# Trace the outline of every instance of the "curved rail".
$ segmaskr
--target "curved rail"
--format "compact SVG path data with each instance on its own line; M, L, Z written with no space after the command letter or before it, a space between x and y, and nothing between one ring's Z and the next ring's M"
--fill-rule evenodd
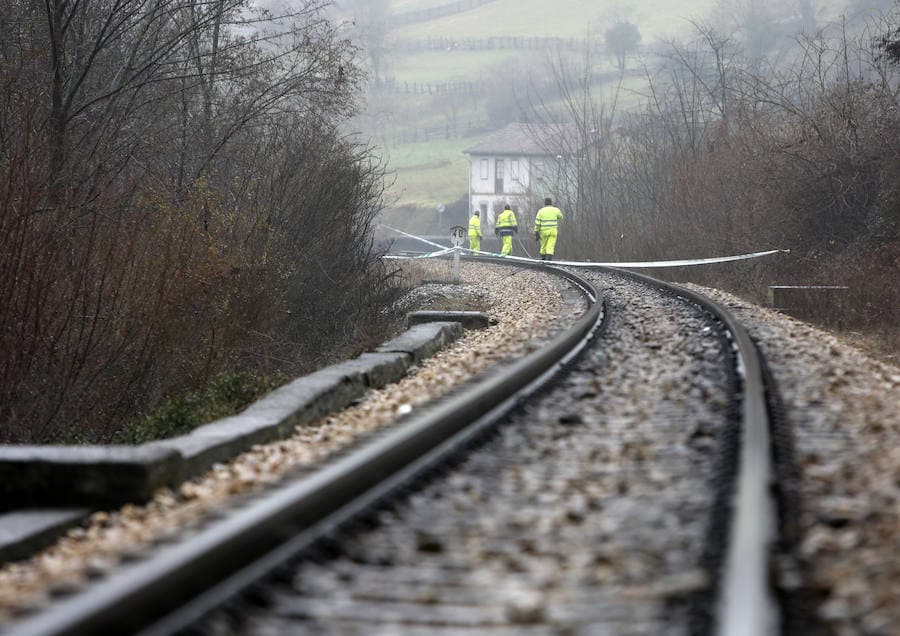
M773 480L769 418L762 364L757 349L745 329L728 309L706 297L683 287L634 272L610 268L602 268L619 275L626 275L687 299L718 317L731 335L742 383L743 394L738 471L730 501L731 511L724 563L720 573L714 631L719 636L755 636L780 633L780 613L769 583L769 554L777 534L776 500L770 486Z
M35 635L101 633L129 633L168 634L186 626L227 597L264 576L333 527L349 520L360 510L398 490L406 479L434 466L444 456L490 428L525 396L534 392L586 347L602 325L603 313L595 287L575 274L554 267L549 269L580 287L588 300L588 310L572 327L553 338L546 346L465 387L358 448L348 452L304 478L273 487L266 495L243 499L243 508L198 531L194 536L176 544L157 546L152 557L126 566L79 594L54 602L48 610L12 626L13 633ZM480 258L480 262L491 261L512 265L501 259Z

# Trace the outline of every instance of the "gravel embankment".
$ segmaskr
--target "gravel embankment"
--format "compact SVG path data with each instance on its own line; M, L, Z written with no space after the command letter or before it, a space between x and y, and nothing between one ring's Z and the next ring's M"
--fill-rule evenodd
M530 403L458 467L380 518L380 526L372 532L362 529L338 540L341 553L333 560L302 565L290 583L269 587L270 603L263 610L246 609L245 624L234 624L222 613L205 625L205 633L292 634L691 634L690 596L709 582L701 564L712 499L717 440L728 423L724 350L729 346L711 322L694 308L633 283L595 274L611 307L609 327L560 384Z
M581 620L590 613L628 617L605 633L684 633L683 597L704 583L704 574L693 567L706 499L695 499L710 471L704 458L716 438L717 386L704 372L716 353L708 344L692 345L696 324L678 322L668 331L636 317L617 327L622 342L590 355L592 370L581 365L576 376L491 443L508 444L494 464L471 459L461 475L449 481L453 496L435 487L412 499L407 509L385 515L381 539L361 539L352 547L351 572L316 565L295 582L299 592L312 596L354 584L383 601L385 596L416 601L399 612L447 606L450 620L465 620L470 602L494 609L471 617L493 616L499 626L493 633L559 633L558 624ZM900 634L900 394L900 369L874 360L826 332L714 290L696 288L731 307L760 344L778 383L793 432L801 480L803 538L801 546L818 598L817 612L828 632L842 636ZM499 324L468 335L420 366L402 382L373 393L351 409L298 432L294 438L258 448L175 491L160 491L151 504L95 514L90 522L34 558L0 568L0 619L28 607L39 608L47 595L64 591L115 566L118 560L180 531L240 494L322 459L364 433L381 427L435 395L501 359L525 353L555 325L573 319L581 307L567 303L554 278L464 263L462 286L434 286L416 293L409 310L435 298L443 308L462 300L467 308L483 305ZM392 566L409 557L424 561L462 554L453 568L409 568L407 582L394 588L380 582L381 570L373 565L368 579L357 561L390 552ZM260 630L311 623L311 606L283 601L282 612L254 619ZM681 370L644 372L643 361L674 350L687 355ZM481 506L497 488L512 500L503 506L510 515L498 521ZM449 526L435 519L443 510L463 520L456 537L444 535ZM699 424L685 428L675 414L684 406L696 410ZM529 448L526 469L511 459L511 447ZM436 263L429 278L447 278L447 263ZM591 594L589 600L572 591L584 583ZM587 482L574 472L585 465L591 472ZM621 494L635 496L631 503L619 503ZM549 465L545 459L558 453L561 461ZM510 533L511 543L490 540Z
M769 364L784 401L795 444L801 491L801 554L810 570L813 591L817 598L817 614L829 634L884 636L900 634L900 368L875 360L827 332L721 292L693 286L731 308L759 344Z
M281 442L260 446L226 464L218 465L203 477L187 482L176 492L162 489L147 506L128 505L116 511L95 513L85 527L72 530L59 542L29 560L5 565L0 571L0 619L23 610L39 608L49 595L67 592L91 577L101 575L123 558L176 534L219 507L227 507L230 496L240 495L321 460L363 435L386 425L425 402L449 391L456 384L503 359L522 355L536 348L549 334L574 321L583 310L583 303L573 302L570 286L556 277L532 271L462 263L462 285L430 285L428 289L416 291L406 300L406 309L431 308L433 303L451 306L458 301L469 307L480 306L498 322L487 329L469 332L451 346L419 365L402 381L371 393L356 406L298 431L294 437ZM424 279L450 279L448 262L419 262Z

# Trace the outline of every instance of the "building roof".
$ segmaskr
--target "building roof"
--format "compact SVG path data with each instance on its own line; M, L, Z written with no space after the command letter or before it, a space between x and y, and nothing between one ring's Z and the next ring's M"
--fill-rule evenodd
M491 133L480 142L464 150L464 153L474 155L490 154L495 155L546 155L557 154L563 151L565 147L563 137L566 126L558 124L535 124L511 123L504 127Z

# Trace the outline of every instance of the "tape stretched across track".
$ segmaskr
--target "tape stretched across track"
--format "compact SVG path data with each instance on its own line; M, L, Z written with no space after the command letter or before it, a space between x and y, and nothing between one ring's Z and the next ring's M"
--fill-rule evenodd
M775 249L738 255L695 259L666 260L658 261L614 262L570 261L556 260L550 261L554 265L562 265L582 267L652 268L667 267L677 267L721 263L758 258L779 253L790 253L788 249ZM432 258L443 256L456 250L471 254L478 254L490 256L497 256L497 254L488 252L460 247L447 247L418 236L382 224L381 227L437 248L439 250L429 253L415 256L385 255L384 259L413 259ZM547 262L540 259L513 256L509 255L503 258L514 261L529 262Z

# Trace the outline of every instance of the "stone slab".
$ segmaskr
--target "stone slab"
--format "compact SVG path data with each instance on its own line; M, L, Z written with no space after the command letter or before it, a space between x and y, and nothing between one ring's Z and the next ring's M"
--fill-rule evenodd
M412 357L404 353L364 354L356 359L334 365L300 378L275 390L253 404L240 414L224 418L198 428L184 436L150 443L150 445L176 450L184 459L179 481L198 475L216 463L226 461L255 445L269 442L289 436L297 427L309 425L327 415L345 408L372 388L384 386L401 378L412 361Z
M483 329L495 324L498 322L486 314L476 311L445 311L423 310L407 314L407 325L411 327L418 324L433 322L459 322L466 329Z
M379 353L388 353L397 352L408 353L413 357L413 361L417 363L429 357L463 334L463 326L457 322L429 322L414 326L396 338L383 344L375 350Z
M217 462L226 461L255 445L287 437L298 426L309 425L328 414L345 408L373 388L379 388L402 378L409 367L435 353L463 332L461 324L440 322L416 326L370 353L325 368L296 380L270 393L239 414L204 425L186 435L136 446L0 446L0 511L52 506L89 506L95 509L149 500L158 488L176 486L186 479L199 475Z
M0 564L26 558L51 544L71 527L79 524L91 514L91 510L86 508L74 509L46 509L17 511L0 514Z
M0 453L0 511L39 506L75 506L88 505L100 507L119 504L126 501L146 501L157 488L168 485L180 474L181 457L175 450L142 446L2 446Z
M367 385L372 388L380 388L400 380L405 376L406 372L413 362L412 356L405 352L392 352L388 353L364 353L354 359L341 364L353 367L358 367L363 374Z

